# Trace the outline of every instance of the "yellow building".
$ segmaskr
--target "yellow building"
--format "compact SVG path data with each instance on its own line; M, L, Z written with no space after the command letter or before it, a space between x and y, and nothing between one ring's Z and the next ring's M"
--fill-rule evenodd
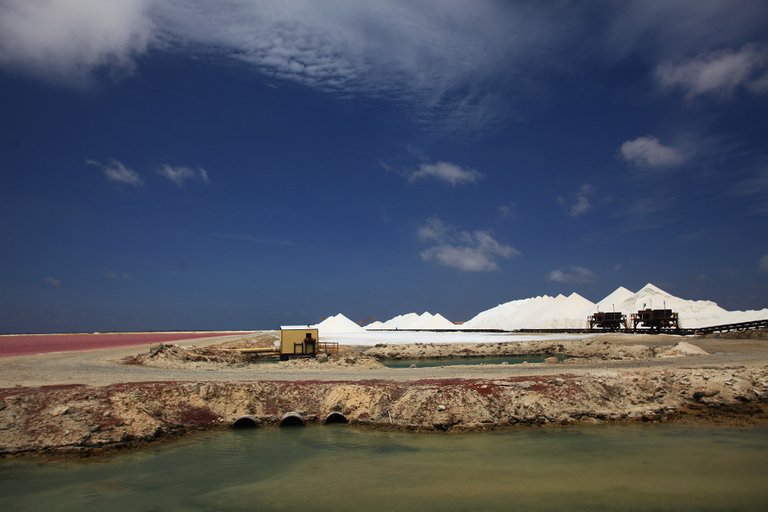
M318 353L319 343L319 332L316 327L306 326L281 326L280 351L280 357L284 360L292 356L309 355L314 355Z

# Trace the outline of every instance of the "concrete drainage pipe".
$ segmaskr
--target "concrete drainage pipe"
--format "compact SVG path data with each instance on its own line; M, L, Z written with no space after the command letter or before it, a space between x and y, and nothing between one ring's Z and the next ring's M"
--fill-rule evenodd
M289 412L284 414L280 422L280 427L301 426L305 426L305 421L299 413L295 412Z

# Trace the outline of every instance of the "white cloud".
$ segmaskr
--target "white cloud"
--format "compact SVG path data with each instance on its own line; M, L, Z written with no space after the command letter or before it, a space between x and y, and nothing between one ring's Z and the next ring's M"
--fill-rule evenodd
M425 223L417 229L417 237L421 240L427 242L441 242L449 238L454 229L437 217L430 217Z
M675 0L631 0L607 3L599 9L577 3L555 6L550 2L501 2L494 0L378 0L372 3L356 0L242 0L223 3L211 0L4 0L0 1L0 67L18 69L55 81L81 83L104 71L117 76L133 72L141 56L151 51L203 55L244 62L272 81L288 80L345 97L358 94L404 102L416 119L435 127L480 129L509 112L511 99L535 86L531 80L540 69L580 69L587 55L608 54L613 62L636 52L677 63L681 55L692 55L760 40L766 21L764 0ZM765 82L755 79L748 88L765 91ZM572 63L561 57L566 52L573 56ZM573 54L575 44L587 47Z
M768 254L761 256L759 263L759 271L764 272L768 273Z
M404 99L427 109L438 108L468 122L481 123L493 114L493 95L483 84L522 68L522 60L538 49L536 43L551 39L556 32L544 30L549 24L538 9L522 7L502 7L494 1L476 1L471 4L459 1L429 0L360 2L356 0L333 0L326 2L296 0L290 1L247 1L229 4L223 10L217 2L162 2L154 9L159 23L174 39L201 45L252 65L271 77L301 83L320 90L370 94Z
M160 170L159 173L166 178L171 181L179 187L183 186L186 181L195 180L205 183L209 183L210 182L207 171L200 167L193 169L187 167L179 166L164 165Z
M679 165L685 162L686 158L682 151L662 144L656 137L648 135L640 137L630 141L626 141L621 145L620 150L621 156L627 161L639 167L653 168L674 166Z
M151 50L201 54L244 62L272 80L286 80L345 96L358 94L407 102L416 118L426 123L437 120L458 128L480 127L501 115L499 85L515 74L527 72L529 60L559 33L548 29L555 20L548 20L544 10L531 6L503 6L492 0L462 1L429 0L360 2L356 0L330 0L322 3L311 0L244 0L226 3L226 9L215 0L3 0L0 4L0 66L23 70L51 80L74 83L88 81L96 72L105 70L119 75L133 72L138 58Z
M480 272L495 271L499 269L497 260L510 258L519 254L519 251L508 245L499 243L492 235L485 231L467 231L461 230L444 222L437 217L431 217L417 230L417 237L422 241L436 244L419 253L424 262L434 262L444 266L468 272Z
M455 164L446 162L438 162L433 164L429 163L422 163L417 170L409 174L408 178L411 182L423 179L434 179L448 183L455 186L478 181L483 176L480 172L473 169L465 168Z
M590 196L595 188L588 184L583 184L576 193L573 194L573 199L570 203L564 196L558 196L558 201L560 205L570 216L575 217L579 216L589 211L592 207Z
M550 272L546 279L553 282L566 283L582 284L595 282L597 278L596 274L587 268L579 266L570 266L564 269L557 269Z
M47 79L73 84L86 83L95 69L106 68L113 74L122 75L133 72L135 64L135 57L146 50L152 37L153 24L148 15L149 0L4 0L0 5L0 66L23 70Z
M768 65L768 54L754 45L747 45L738 50L724 50L704 53L690 60L673 63L669 62L659 65L656 70L656 79L663 89L670 90L679 89L689 98L703 95L730 96L740 89L744 88L757 94L767 92L766 84L768 77L766 73Z
M61 286L62 282L58 279L54 277L48 277L44 279L44 282L52 287L57 288Z
M120 162L116 160L112 160L107 164L103 164L97 161L89 159L86 163L97 167L101 169L108 180L118 183L130 185L138 188L144 184L142 179L138 173L126 167Z
M516 219L518 215L518 207L515 202L511 202L497 208L497 212L500 218L505 219Z

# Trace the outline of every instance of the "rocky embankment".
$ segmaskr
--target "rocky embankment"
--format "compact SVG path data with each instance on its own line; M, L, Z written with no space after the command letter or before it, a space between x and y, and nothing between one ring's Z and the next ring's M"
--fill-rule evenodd
M427 430L480 430L522 425L593 423L608 421L664 421L690 418L735 423L768 423L768 369L735 367L729 368L599 370L579 375L569 374L481 379L450 379L407 381L364 381L163 382L121 384L99 387L75 385L0 389L0 454L89 452L136 445L193 430L230 427L239 417L250 415L259 425L277 425L284 414L293 410L309 422L322 422L331 411L340 413L351 423L388 428Z

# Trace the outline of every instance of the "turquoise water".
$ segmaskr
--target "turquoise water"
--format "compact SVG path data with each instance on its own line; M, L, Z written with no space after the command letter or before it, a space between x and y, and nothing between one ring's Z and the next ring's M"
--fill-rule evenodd
M499 433L423 434L366 431L347 426L315 426L293 429L268 428L253 430L200 433L175 442L109 457L70 461L0 460L0 511L54 510L59 511L107 510L112 511L284 511L476 511L764 511L768 500L768 428L739 429L655 425L647 426L610 426L512 430Z
M380 359L381 363L390 368L429 367L443 366L462 365L499 364L505 363L510 364L519 364L524 362L535 363L542 363L547 356L535 355L522 355L520 356L492 357L484 357L436 358L406 359Z

